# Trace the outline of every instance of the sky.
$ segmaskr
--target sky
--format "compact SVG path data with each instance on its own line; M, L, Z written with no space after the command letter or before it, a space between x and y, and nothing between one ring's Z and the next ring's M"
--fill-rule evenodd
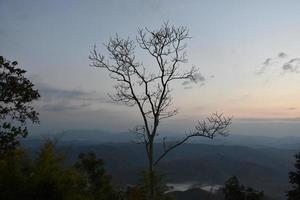
M190 129L197 121L216 111L234 117L233 129L236 133L247 134L292 135L300 135L300 2L296 0L230 0L226 1L220 0L115 0L66 0L62 1L56 0L0 0L0 54L9 60L17 60L20 66L27 70L27 75L39 90L43 98L34 104L40 115L41 124L32 128L35 132L54 132L77 128L101 129L117 131L126 130L141 122L137 109L110 103L107 93L112 93L114 83L105 71L90 67L89 53L94 44L105 54L104 44L116 33L122 37L135 39L138 27L159 28L164 21L176 25L188 26L191 38L187 44L188 66L199 66L202 78L199 83L186 85L182 81L173 85L174 106L179 109L179 114L160 125L163 131L182 131ZM147 63L152 58L141 52L141 60Z

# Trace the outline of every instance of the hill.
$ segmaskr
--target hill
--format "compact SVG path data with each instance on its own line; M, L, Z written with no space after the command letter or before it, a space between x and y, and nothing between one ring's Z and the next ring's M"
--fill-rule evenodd
M184 183L191 182L204 185L221 185L231 176L236 175L243 184L265 191L265 193L277 199L282 199L288 187L288 173L293 167L294 160L293 155L298 151L295 149L288 149L265 147L254 147L230 145L189 144L184 145L170 153L168 157L160 163L159 170L166 175L168 183ZM73 163L79 153L83 152L94 151L97 155L105 161L107 170L112 176L114 182L122 185L131 184L137 184L140 170L146 165L145 150L143 145L139 145L127 142L123 143L103 143L97 144L79 140L70 140L68 141L62 140L58 143L58 147L67 153L67 157L70 158L69 163ZM24 143L33 153L43 141L37 140L26 140ZM162 144L157 143L157 148L156 156L162 149Z

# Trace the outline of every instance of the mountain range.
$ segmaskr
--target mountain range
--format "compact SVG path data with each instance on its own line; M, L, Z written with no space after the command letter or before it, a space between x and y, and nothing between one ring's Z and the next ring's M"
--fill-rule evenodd
M294 137L288 137L280 138L253 136L231 135L227 137L220 137L213 140L202 139L192 140L171 152L158 166L158 170L166 176L165 182L173 184L192 183L200 185L223 185L226 180L232 176L237 176L242 184L252 187L259 190L264 190L265 194L271 199L282 199L289 188L288 177L288 172L293 170L294 154L300 151L300 138ZM146 166L147 162L145 155L145 148L143 144L137 144L133 142L134 138L130 133L112 133L96 130L71 130L60 134L50 135L59 141L57 147L60 150L64 151L69 159L68 162L73 163L76 159L78 154L82 152L94 151L98 157L104 160L106 164L106 169L111 176L114 183L122 185L134 184L138 183L140 171ZM31 136L23 141L24 146L29 149L34 155L37 148L43 143L43 139L50 136ZM207 194L207 191L197 188L190 187L185 191L173 191L177 199L180 200L182 195L192 197L187 199L192 199L193 195ZM158 139L155 145L155 155L158 156L163 150L163 146ZM178 135L169 135L170 142L179 139Z

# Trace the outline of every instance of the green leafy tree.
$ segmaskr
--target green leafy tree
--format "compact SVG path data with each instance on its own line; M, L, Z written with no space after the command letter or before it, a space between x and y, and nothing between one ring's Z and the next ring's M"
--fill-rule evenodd
M26 152L20 149L14 149L16 150L9 151L6 155L5 159L0 157L0 199L10 200L23 199L27 199L26 197L27 185L29 178L29 174L31 174L32 170L31 160L27 157Z
M154 197L155 200L172 200L172 197L165 193L170 189L165 183L164 180L164 176L155 172L154 176L153 174L154 192L155 196ZM142 194L143 194L141 199L145 200L149 199L151 195L150 193L150 189L151 185L150 178L151 176L149 171L145 170L144 169L141 173L141 178L140 182L138 186L142 192Z
M19 144L18 137L26 137L28 133L26 124L28 120L34 123L38 123L38 114L31 105L32 101L38 99L40 96L38 90L34 89L34 86L32 82L24 76L26 71L17 67L18 63L15 61L11 62L0 56L0 155L2 155L6 152L14 148Z
M76 168L84 178L85 183L84 186L83 190L86 195L90 196L91 199L104 200L112 200L116 199L117 193L114 192L112 186L110 182L110 178L105 171L104 167L104 163L102 159L97 159L96 154L92 152L88 152L90 153L84 154L83 153L79 155L79 159L75 165Z
M17 148L7 153L7 157L0 159L0 199L11 200L68 200L116 200L121 199L110 183L109 177L104 170L103 161L96 158L94 154L81 154L75 168L73 165L67 165L65 162L65 154L62 152L57 150L55 142L48 139L38 152L37 157L33 160L26 155L26 152Z
M288 191L287 195L288 199L289 200L299 200L300 198L300 153L299 153L295 155L296 161L294 165L296 169L297 170L289 172L289 181L291 185L292 183L292 189Z
M262 191L258 191L250 187L247 187L244 192L245 192L245 199L248 200L260 200L264 198L264 192Z
M250 187L247 187L247 188L243 185L240 184L238 178L234 176L226 180L224 188L222 188L223 192L225 196L225 200L261 200L264 196L263 192L261 191L257 191Z
M244 199L244 195L242 191L244 190L243 186L240 185L238 180L237 177L234 176L230 178L225 182L225 187L223 188L223 192L225 196L225 200L242 200Z
M36 200L40 199L47 200L90 200L85 197L81 190L84 183L83 179L76 169L65 164L65 157L64 153L60 152L55 148L56 142L48 139L39 151L36 159L31 163L33 163L31 172L24 176L28 176L26 185L24 186L26 189L26 193L24 194L28 199L32 199Z
M126 199L129 200L148 200L150 197L150 189L151 185L150 180L150 176L149 171L143 170L142 169L139 184L135 186L128 187L127 191L126 192ZM153 177L154 186L154 192L155 196L153 198L156 200L173 200L173 198L166 192L170 189L164 182L164 176L159 174L155 173Z

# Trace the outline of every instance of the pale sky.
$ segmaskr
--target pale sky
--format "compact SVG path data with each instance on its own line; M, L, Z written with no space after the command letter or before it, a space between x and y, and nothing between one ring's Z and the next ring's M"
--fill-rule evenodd
M252 123L265 123L264 132L274 125L292 123L295 128L289 134L294 135L300 133L300 64L300 1L278 0L209 0L205 1L197 0L84 0L54 0L50 1L40 0L0 0L0 54L9 60L16 60L28 71L28 75L42 93L42 98L35 106L40 113L41 125L35 128L38 131L58 131L76 128L87 128L123 131L133 127L139 120L136 109L110 103L106 94L112 91L113 82L108 78L108 74L101 70L89 67L90 62L88 58L89 52L95 43L101 52L106 53L103 44L116 33L123 37L134 38L138 27L159 28L162 23L167 21L171 24L188 26L191 38L188 42L187 50L188 56L188 66L198 66L205 79L204 83L185 86L180 82L174 85L174 105L179 108L179 114L163 124L162 128L171 131L179 128L183 130L187 129L198 120L212 112L218 111L235 118L235 126L241 127L246 124L244 132L260 134L255 125L248 127ZM276 129L274 134L281 135L284 130ZM144 55L141 60L146 62L151 58Z

